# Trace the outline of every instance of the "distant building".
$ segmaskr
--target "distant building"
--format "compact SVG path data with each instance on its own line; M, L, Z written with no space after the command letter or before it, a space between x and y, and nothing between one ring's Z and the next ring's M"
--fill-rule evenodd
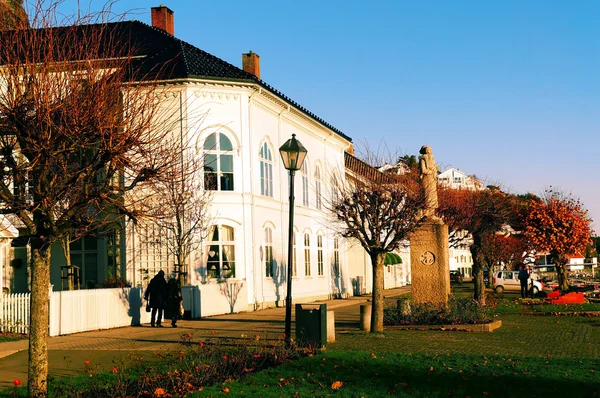
M471 189L478 190L483 189L483 183L478 179L474 176L467 175L467 174L455 168L451 168L447 170L438 174L438 180L439 184L449 187L453 189Z

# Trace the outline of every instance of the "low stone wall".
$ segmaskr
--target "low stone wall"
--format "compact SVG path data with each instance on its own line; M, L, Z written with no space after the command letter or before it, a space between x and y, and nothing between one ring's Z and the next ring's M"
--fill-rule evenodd
M385 330L403 330L444 331L456 331L479 332L491 332L494 330L499 328L502 324L502 320L497 320L490 323L482 324L465 324L443 325L413 325L391 326L385 326Z

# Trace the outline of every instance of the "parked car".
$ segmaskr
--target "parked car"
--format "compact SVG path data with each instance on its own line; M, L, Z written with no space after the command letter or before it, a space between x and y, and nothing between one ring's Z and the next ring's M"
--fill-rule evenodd
M520 291L520 282L518 278L519 271L505 270L501 270L503 271L498 271L494 274L493 283L494 290L498 293L502 293L504 290L509 291ZM543 283L538 280L539 279L536 274L532 273L529 279L529 289L534 295L538 293L543 290Z
M450 272L450 280L451 284L453 283L457 283L461 285L462 285L464 278L464 277L460 271L452 270Z

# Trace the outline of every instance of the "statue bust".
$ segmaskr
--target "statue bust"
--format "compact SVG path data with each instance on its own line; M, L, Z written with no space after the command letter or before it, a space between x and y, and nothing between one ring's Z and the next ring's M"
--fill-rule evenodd
M420 176L425 199L425 204L422 216L430 218L434 218L435 209L438 208L437 183L437 175L438 169L433 156L431 146L423 145L420 150L419 163Z

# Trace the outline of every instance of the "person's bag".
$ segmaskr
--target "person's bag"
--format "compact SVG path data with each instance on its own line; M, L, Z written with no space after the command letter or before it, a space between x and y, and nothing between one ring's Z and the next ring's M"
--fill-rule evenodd
M149 302L146 304L146 312L151 312L151 308Z

